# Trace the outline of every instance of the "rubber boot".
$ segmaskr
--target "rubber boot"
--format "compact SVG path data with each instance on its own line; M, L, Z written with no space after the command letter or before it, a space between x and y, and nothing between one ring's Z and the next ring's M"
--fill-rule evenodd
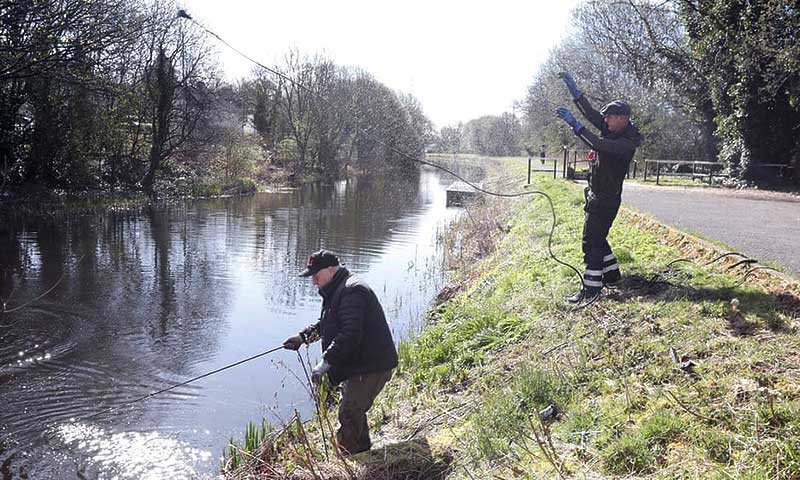
M619 286L622 282L622 276L620 270L616 269L617 270L613 270L603 273L602 279L604 286L606 286L614 288Z
M576 304L580 303L584 301L593 301L600 295L601 289L597 288L584 287L577 292L567 297L566 296L566 301L570 303Z

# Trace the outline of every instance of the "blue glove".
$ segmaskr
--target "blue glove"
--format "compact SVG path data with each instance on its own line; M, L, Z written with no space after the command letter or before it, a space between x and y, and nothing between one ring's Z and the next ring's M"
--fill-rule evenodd
M573 133L577 134L583 127L583 126L573 115L567 108L562 106L556 109L556 115L567 123L572 129Z
M560 72L558 75L564 82L568 88L574 100L575 100L582 96L583 94L579 89L570 73L566 72Z

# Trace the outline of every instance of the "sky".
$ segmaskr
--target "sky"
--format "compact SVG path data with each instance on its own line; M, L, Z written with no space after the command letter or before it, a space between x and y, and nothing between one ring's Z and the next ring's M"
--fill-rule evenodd
M565 37L570 11L579 0L496 0L492 1L414 0L399 1L363 0L308 0L272 1L240 0L184 0L182 5L193 18L237 48L265 65L281 67L284 56L290 48L297 48L302 54L321 54L337 64L361 67L390 88L414 95L421 103L426 114L438 128L490 114L495 115L513 111L513 104L524 97L528 86L550 50ZM254 66L215 40L227 79L231 80L247 76Z

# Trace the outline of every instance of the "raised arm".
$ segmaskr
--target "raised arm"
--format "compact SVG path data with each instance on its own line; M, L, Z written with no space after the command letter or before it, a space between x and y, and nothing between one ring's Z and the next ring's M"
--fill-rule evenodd
M573 100L579 110L588 121L597 128L602 131L604 124L603 115L592 107L592 106L584 94Z
M593 108L583 93L578 87L572 75L568 72L560 72L558 75L566 85L573 99L579 110L589 122L601 131L603 127L603 116Z

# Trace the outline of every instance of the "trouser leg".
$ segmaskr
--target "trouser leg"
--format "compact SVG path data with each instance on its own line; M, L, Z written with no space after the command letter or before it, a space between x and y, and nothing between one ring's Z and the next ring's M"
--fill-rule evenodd
M348 453L352 454L371 449L371 443L366 413L372 405L374 400L392 376L392 371L381 372L354 376L348 379L343 384L342 397L338 414L340 426L336 434L339 445Z
M614 275L609 272L615 271L619 274L617 263L607 239L608 233L616 215L616 210L605 212L586 212L583 232L582 247L584 255L585 270L584 275L584 289L592 293L596 293L602 288L605 274Z
M613 252L604 256L603 261L602 278L605 285L613 284L621 280L621 272L618 264Z

